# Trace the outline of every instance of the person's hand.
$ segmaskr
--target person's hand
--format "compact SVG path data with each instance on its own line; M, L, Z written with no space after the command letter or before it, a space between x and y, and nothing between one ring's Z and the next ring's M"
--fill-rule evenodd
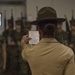
M21 43L22 48L25 44L28 44L30 39L28 35L24 35L22 38Z
M21 43L26 43L27 44L28 43L30 38L29 37L28 35L24 35L22 38Z

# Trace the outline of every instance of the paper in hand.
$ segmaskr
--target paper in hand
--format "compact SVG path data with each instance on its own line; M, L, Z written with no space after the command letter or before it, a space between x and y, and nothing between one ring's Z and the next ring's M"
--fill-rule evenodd
M32 39L29 40L29 44L38 44L39 42L39 32L37 31L29 31L29 37Z

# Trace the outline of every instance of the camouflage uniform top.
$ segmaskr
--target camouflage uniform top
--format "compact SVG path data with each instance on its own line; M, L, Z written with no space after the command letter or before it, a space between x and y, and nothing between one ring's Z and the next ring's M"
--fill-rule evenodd
M4 31L3 32L2 34L5 40L4 39L4 44L6 44L6 39L7 37L7 42L8 44L8 40L12 40L13 41L14 40L13 35L14 33L13 32L15 31L11 30L13 31L9 31L8 29Z
M18 60L19 60L17 64L18 64L18 68L20 68L19 71L19 75L31 75L31 72L28 64L26 60L25 62L22 58L21 53L20 47L19 49L21 38L22 38L22 36L26 33L22 32L24 33L18 32L15 30L14 33L14 37L16 41L17 47L19 50L18 51L19 56L18 54Z
M62 31L55 36L57 40L61 43L66 45L67 43L67 33L66 32L62 30Z
M73 34L72 35L72 39L71 37L72 40L73 48L72 48L75 54L75 33Z
M18 32L14 31L14 38L17 45L19 45L21 40L22 35L20 34L22 33Z
M16 32L18 31L14 30L14 40L18 46L20 42L23 35L25 35L25 34L24 30L21 34L21 32Z
M17 61L18 53L18 49L15 49L16 45L8 45L8 41L10 40L14 42L15 44L14 35L14 31L11 31L7 30L3 32L3 35L5 39L4 42L4 46L6 46L6 54L7 56L6 61L7 59L6 66L6 72L9 72L7 71L11 72L12 75L12 71L14 75L17 73L14 74L14 70L16 70L18 59ZM7 46L6 44L5 40L6 42L6 37L7 39Z
M0 75L2 75L2 69L3 67L2 68L3 64L3 52L2 48L3 38L1 34L0 37Z

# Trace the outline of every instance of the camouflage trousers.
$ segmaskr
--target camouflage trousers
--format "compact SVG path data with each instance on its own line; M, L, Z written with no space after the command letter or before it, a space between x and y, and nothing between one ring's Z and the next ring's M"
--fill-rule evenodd
M31 75L31 71L28 63L26 62L28 61L24 61L21 56L20 63L20 75Z
M7 63L6 66L7 64L5 75L31 75L31 71L29 66L27 62L28 61L24 61L21 56L21 51L19 50L18 49L16 46L12 46L8 48L7 53L7 57L8 55L7 59Z
M4 74L3 73L3 52L1 46L0 48L0 75Z
M0 66L0 75L3 75L3 73L1 65Z

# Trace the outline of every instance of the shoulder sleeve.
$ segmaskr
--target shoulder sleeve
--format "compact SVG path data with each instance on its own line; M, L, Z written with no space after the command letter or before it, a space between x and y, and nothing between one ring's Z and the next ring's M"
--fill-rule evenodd
M75 56L72 50L70 50L68 54L68 57L69 61L65 69L65 74L63 75L75 75L75 64L74 60L75 60L74 58Z
M23 60L27 60L28 54L32 48L34 46L27 44L29 45L25 45L25 47L23 49L21 55L22 53L22 56Z
M22 57L25 62L26 60L26 56L25 49L23 49L22 52Z

